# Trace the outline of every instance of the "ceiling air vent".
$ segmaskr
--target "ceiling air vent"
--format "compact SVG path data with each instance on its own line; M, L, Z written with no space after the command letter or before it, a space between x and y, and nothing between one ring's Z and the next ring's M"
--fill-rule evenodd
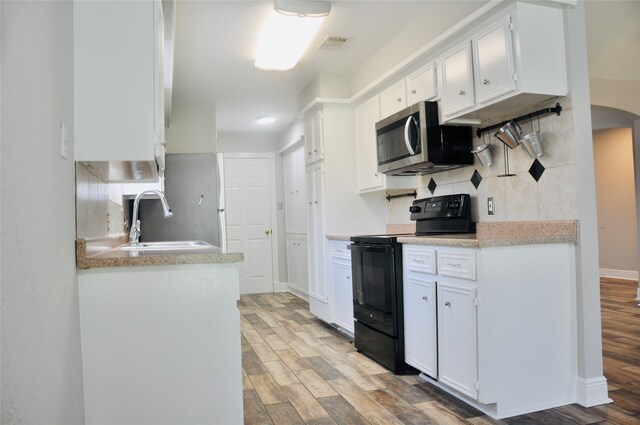
M327 35L320 45L319 44L318 49L331 50L336 50L341 48L348 42L348 38L332 35Z

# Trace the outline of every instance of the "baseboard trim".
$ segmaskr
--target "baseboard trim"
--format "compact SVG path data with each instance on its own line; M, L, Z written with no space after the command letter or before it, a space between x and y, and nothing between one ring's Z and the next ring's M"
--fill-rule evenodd
M639 276L638 271L630 270L620 270L614 269L600 268L600 277L604 277L627 280L632 280L637 281Z
M577 399L577 403L585 407L590 407L603 404L611 403L612 401L608 396L607 379L603 376L595 378L586 378L578 377L576 381Z
M287 282L283 282L275 281L274 284L274 292L287 292L289 288L289 284Z

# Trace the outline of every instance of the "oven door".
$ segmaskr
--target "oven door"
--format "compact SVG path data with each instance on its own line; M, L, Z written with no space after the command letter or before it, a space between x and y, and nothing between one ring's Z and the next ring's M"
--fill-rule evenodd
M395 307L396 303L395 284L396 275L395 264L395 247L390 245L362 244L354 243L348 246L351 251L354 312L354 318L358 321L386 334L393 337L397 336L397 325L395 319Z

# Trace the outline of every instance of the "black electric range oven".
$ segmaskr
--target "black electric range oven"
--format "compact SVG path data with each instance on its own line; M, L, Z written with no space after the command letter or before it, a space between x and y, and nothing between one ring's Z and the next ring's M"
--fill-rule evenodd
M404 334L402 245L397 242L398 237L456 233L472 233L476 229L471 219L470 198L468 194L456 194L415 200L410 208L411 219L416 221L416 234L352 236L348 247L351 251L354 312L355 326L355 346L357 350L370 357L396 374L411 374L420 372L404 362Z

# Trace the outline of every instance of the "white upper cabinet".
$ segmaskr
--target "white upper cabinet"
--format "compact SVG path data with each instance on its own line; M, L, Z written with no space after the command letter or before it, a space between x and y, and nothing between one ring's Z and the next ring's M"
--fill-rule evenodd
M306 163L309 164L324 159L323 121L323 111L320 109L305 119L305 137Z
M377 171L377 147L375 125L381 118L380 111L381 107L380 102L380 97L376 95L358 106L355 110L355 129L356 151L357 185L358 193L362 193L390 189L412 189L417 187L417 178L409 176L389 176Z
M122 2L92 1L75 1L74 6L74 96L75 160L82 161L156 161L156 155L162 164L164 136L163 27L162 7L160 1L143 0Z
M557 96L567 95L567 82L563 16L562 9L551 7L538 3L516 2L478 25L466 34L465 40L444 53L441 58L443 91L442 122L456 118L489 119L507 112L515 107L521 107Z
M474 93L473 74L471 48L470 42L466 41L444 54L442 58L443 100L443 117L469 110L475 106Z
M387 117L407 107L406 88L406 84L405 80L401 80L392 86L382 92L380 96L381 100L381 113L382 117Z
M481 104L516 89L511 30L512 25L510 16L488 28L473 38L472 42L473 50L473 60L475 72L476 102Z
M421 101L430 100L434 99L438 95L437 84L437 75L436 71L437 67L435 62L431 62L431 63L408 76L406 80L407 92L407 105L409 106Z

